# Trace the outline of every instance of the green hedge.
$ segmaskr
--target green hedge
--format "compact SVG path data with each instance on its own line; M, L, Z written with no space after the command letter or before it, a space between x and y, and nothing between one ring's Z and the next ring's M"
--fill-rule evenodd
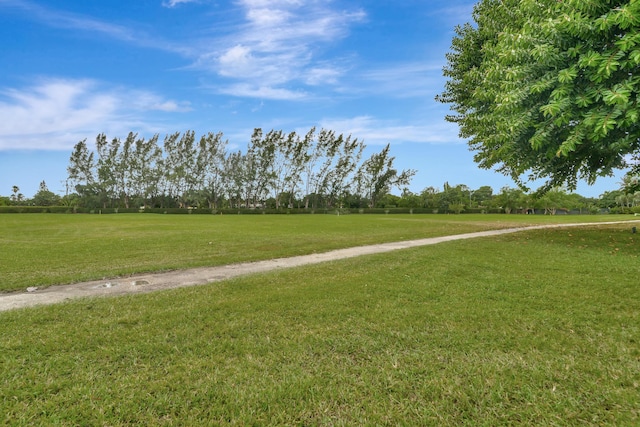
M636 206L634 207L615 207L610 209L610 213L613 214L640 214L640 206Z
M49 207L22 206L0 206L0 213L47 213L51 212L51 208Z
M328 215L363 214L445 214L445 211L429 208L367 208L317 209L307 208L256 209L236 208L214 209L204 208L194 209L172 208L148 208L144 209L134 208L106 208L92 209L79 207L57 206L0 206L0 214L5 213L52 213L107 214L130 213L171 214L222 215L261 215L268 214L272 215L293 214L324 214ZM465 210L460 214L481 214L485 213L498 214L505 213L501 208L471 208ZM640 206L630 208L613 207L609 212L614 213L630 214L640 213Z
M130 213L166 214L227 215L252 215L275 214L279 215L286 214L324 214L333 215L356 214L432 214L437 212L430 208L382 208L326 209L298 208L276 209L254 209L238 208L212 209L206 208L194 209L172 208L148 208L144 209L134 208L90 208L59 206L0 206L0 213L50 213L107 214ZM501 213L501 210L491 210L491 213ZM468 211L468 213L476 213L473 209Z
M492 208L481 207L477 208L466 208L463 213L488 214L486 213L497 214L504 213L503 209L499 208Z

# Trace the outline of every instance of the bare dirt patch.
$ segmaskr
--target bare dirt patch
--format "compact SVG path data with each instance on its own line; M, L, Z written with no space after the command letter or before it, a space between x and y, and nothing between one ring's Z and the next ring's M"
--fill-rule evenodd
M499 235L534 229L602 225L638 222L640 221L628 221L543 225L503 229L388 243L356 247L315 254L223 266L182 270L169 272L138 275L122 278L116 278L56 286L40 289L32 287L23 292L0 295L0 311L57 303L72 299L86 297L111 296L150 292L181 287L194 286L225 280L239 276L336 260L421 246L431 245L449 241Z

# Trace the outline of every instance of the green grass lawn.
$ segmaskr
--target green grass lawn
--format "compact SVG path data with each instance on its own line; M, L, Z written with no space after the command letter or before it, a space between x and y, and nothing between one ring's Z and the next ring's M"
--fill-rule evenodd
M0 313L0 419L7 425L543 425L636 425L640 424L640 238L626 226L605 225L581 228L539 230L442 244L257 275L209 285L127 297L75 300L62 304ZM392 217L379 228L411 223L408 217ZM397 231L380 232L373 240L393 237ZM376 218L365 219L368 228L376 230ZM352 236L368 234L351 229Z
M0 292L24 289L30 286L44 286L128 275L137 273L226 264L307 254L354 246L435 236L538 223L629 219L629 216L559 216L495 215L204 215L163 215L141 214L88 215L40 214L2 214L0 221Z

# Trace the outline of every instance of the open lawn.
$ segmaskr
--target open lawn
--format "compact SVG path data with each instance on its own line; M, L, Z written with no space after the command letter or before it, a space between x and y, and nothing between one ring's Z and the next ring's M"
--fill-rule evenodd
M129 297L75 300L67 303L0 313L0 420L9 425L578 425L639 425L640 416L640 238L625 224L542 230L453 242L263 274L207 285ZM325 243L292 249L291 254L328 249L330 239L323 234L350 235L356 244L397 239L405 226L409 238L493 228L486 216L354 217L320 218L313 229L313 219L265 218L261 236L274 239L281 228L283 246L296 241L287 221L294 221L307 238ZM249 232L234 247L235 256L263 241ZM149 233L154 246L160 246L161 238L153 236L155 228L169 227L173 220L159 218ZM207 242L206 219L196 229ZM127 236L117 227L112 225L112 235ZM138 217L127 217L122 224L136 223ZM229 221L226 228L242 229ZM610 216L584 218L611 220ZM35 221L49 221L46 215Z
M608 221L631 218L627 216L555 216L499 215L227 215L169 215L135 214L90 215L45 214L2 214L0 221L0 292L24 289L30 286L45 286L121 276L137 273L219 265L292 256L376 243L406 240L541 223Z

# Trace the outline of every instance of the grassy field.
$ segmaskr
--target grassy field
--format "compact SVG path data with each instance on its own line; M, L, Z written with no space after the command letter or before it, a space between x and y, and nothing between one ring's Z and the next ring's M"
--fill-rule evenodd
M307 254L354 246L435 236L538 223L629 219L629 216L575 216L473 215L237 215L232 216L125 214L105 215L5 214L0 217L0 292L24 289L30 286L44 286L128 275L138 273L205 266L211 266Z
M0 422L9 425L554 425L636 425L640 424L640 238L626 225L605 225L580 228L540 230L443 244L257 275L215 284L128 297L78 300L58 305L0 313ZM456 233L467 227L493 227L476 220L464 226L454 219L407 217L365 218L369 232L360 231L353 222L340 232L364 238L379 228L391 228L370 239L390 239L403 228L422 224L428 234L426 221L440 221ZM324 222L310 238L336 231ZM284 243L290 238L283 219L278 219ZM272 222L265 235L278 235ZM243 241L246 247L260 243Z

